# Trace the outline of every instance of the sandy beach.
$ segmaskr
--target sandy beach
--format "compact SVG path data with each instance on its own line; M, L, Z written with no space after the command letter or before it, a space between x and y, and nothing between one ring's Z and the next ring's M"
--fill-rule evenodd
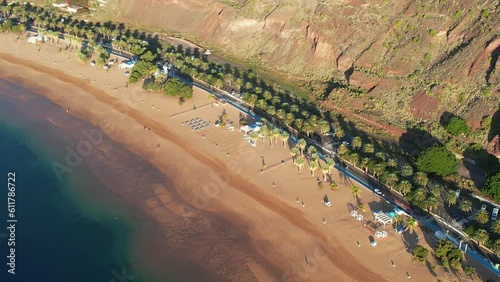
M331 176L339 186L339 190L319 189L315 179L321 176L319 169L312 177L306 164L300 174L292 162L287 143L284 147L280 139L270 147L269 140L258 140L256 147L249 146L238 130L240 111L228 105L210 103L207 93L195 88L193 98L180 106L177 99L142 90L139 85L128 85L124 71L115 66L108 70L78 63L71 52L62 50L63 45L57 46L45 43L38 46L27 42L25 36L1 35L0 57L4 70L1 77L20 83L49 99L75 117L84 119L94 125L95 134L119 143L137 157L136 163L115 161L125 151L114 148L103 140L92 145L92 152L84 159L109 189L135 204L159 224L165 235L156 241L174 250L187 261L201 265L222 279L232 281L404 281L410 278L420 281L466 281L471 280L462 273L448 272L439 266L435 277L428 267L412 261L401 235L388 228L389 237L379 240L376 247L370 246L368 238L370 234L362 223L351 217L347 203L356 203L349 191L350 183L343 183L337 171L333 170ZM233 132L212 126L200 131L194 131L182 122L198 117L213 124L224 110L237 129ZM360 197L367 207L365 219L372 220L371 210L390 208L377 196L362 188ZM421 230L406 239L422 238L419 243L430 249ZM326 193L333 205L327 208L322 201ZM152 257L147 263L161 267L162 262ZM115 175L103 174L105 167L112 167ZM429 255L429 265L437 265L436 259ZM261 174L262 161L266 163L266 170ZM139 250L144 256L148 250ZM56 127L59 121L51 120ZM89 137L83 134L82 141Z

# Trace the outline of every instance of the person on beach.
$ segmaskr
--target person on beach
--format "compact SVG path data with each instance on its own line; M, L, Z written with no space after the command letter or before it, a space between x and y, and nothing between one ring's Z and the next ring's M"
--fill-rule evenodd
M161 149L160 148L160 144L157 145L157 150Z

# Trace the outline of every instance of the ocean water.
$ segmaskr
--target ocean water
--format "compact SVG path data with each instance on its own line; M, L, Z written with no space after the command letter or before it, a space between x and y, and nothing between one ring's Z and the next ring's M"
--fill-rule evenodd
M0 179L1 184L0 195L0 282L19 281L54 282L64 281L85 282L93 281L116 282L160 281L151 275L143 274L136 266L133 250L133 242L137 236L137 227L143 219L134 208L105 189L85 165L81 165L75 172L65 176L63 181L59 181L52 167L52 161L64 159L61 148L71 143L71 136L63 136L64 131L52 128L42 119L36 121L36 115L23 113L24 109L7 97L0 95ZM14 218L18 222L9 222L8 197L8 181L9 173L15 173L15 194L9 197L15 200L15 211ZM11 84L0 78L0 94L4 91L14 91ZM15 265L8 265L12 258L11 247L15 247ZM26 102L30 107L38 102L36 98ZM47 100L40 99L40 106L47 106ZM15 223L15 233L11 233L11 229L6 228ZM7 272L15 266L14 274ZM14 87L21 92L23 87ZM171 281L163 276L162 281Z
M130 259L130 241L133 234L133 222L124 219L128 216L124 211L110 207L109 202L103 202L84 193L86 187L90 185L95 189L99 189L100 184L91 178L86 180L84 171L60 183L52 170L50 159L51 149L38 142L35 134L0 123L0 178L4 178L0 198L2 210L0 214L0 270L0 281L45 281L49 282L66 281L120 281L145 281L133 266ZM15 200L15 275L7 272L13 265L6 265L10 260L10 249L8 245L11 234L9 229L7 203L7 184L9 171L15 173Z

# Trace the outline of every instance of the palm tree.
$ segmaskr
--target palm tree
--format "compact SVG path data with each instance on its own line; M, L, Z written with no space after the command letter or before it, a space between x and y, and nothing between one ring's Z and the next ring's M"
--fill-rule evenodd
M273 148L273 140L275 136L277 136L278 133L279 135L279 131L276 130L278 129L272 128L274 129L270 129L268 133L268 137L270 142L270 147Z
M304 164L304 158L301 156L297 158L295 162L295 164L298 168L300 174L301 172L302 167Z
M401 175L405 177L409 177L413 175L413 168L409 165L403 165L401 169Z
M473 236L473 240L475 240L479 245L483 245L488 242L489 238L489 236L488 232L484 229L480 228L475 232Z
M337 184L336 183L332 181L330 184L330 186L331 190L335 190L339 189Z
M440 201L434 196L429 196L431 197L427 197L427 198L424 202L425 205L428 211L428 212L432 212L432 210L436 208L440 205Z
M423 188L419 188L415 190L413 197L415 201L419 202L423 202L426 198L426 193L424 189Z
M477 212L474 217L476 221L480 222L478 223L485 224L487 221L488 223L489 216L487 211L485 210L481 210Z
M259 130L262 143L264 143L264 140L269 134L270 129L269 128L267 125L263 125L260 129L261 130Z
M374 153L375 147L374 149L374 145L370 143L366 143L363 147L363 151L366 153L370 154Z
M379 178L381 174L385 171L386 166L385 163L379 163L375 164L375 165L373 169L374 175L375 176L378 178Z
M317 149L313 146L311 146L313 145L309 146L307 152L311 159L315 157L312 157L317 153Z
M364 204L362 202L359 206L359 210L362 212L365 212L366 210L366 208Z
M299 139L297 145L299 146L301 154L302 155L305 153L303 152L307 144L307 142L303 139L301 137L300 141Z
M397 166L397 160L393 158L390 158L387 163L387 166L392 168L396 168Z
M295 159L296 157L300 152L299 148L295 146L296 147L293 147L290 151L290 153L292 157L293 163L295 164L296 159Z
M408 231L409 233L413 233L416 228L418 223L413 217L409 217L404 223L405 231Z
M208 97L207 97L210 102L211 107L213 110L213 102L215 99L215 95L211 94L209 94Z
M358 186L354 185L352 186L350 191L353 196L354 196L357 200L360 194L360 190Z
M350 157L350 160L353 165L357 167L358 166L360 161L360 157L358 153L357 152L353 152L349 157Z
M294 105L296 104L290 106L290 112L293 113L297 113L299 112L299 108L298 105Z
M318 165L317 161L311 161L309 164L309 169L311 170L311 174L314 178L314 172L318 169Z
M423 172L417 172L416 174L415 181L418 185L426 187L425 186L427 185L428 181L427 175Z
M454 190L449 190L446 192L445 199L449 207L450 206L456 204L457 200L457 196Z
M283 148L286 148L286 144L288 143L289 136L288 132L284 131L281 134L281 138L283 142Z
M338 149L338 152L337 153L341 156L345 155L349 150L346 145L342 144L341 144Z
M492 249L493 252L498 255L500 254L500 239L496 239L493 244Z
M386 180L385 180L387 185L391 190L394 189L394 185L399 182L399 176L395 173L389 173L387 176Z
M492 227L491 228L494 233L499 234L500 234L500 220L496 219L498 220L496 220L492 223Z
M472 211L472 202L468 200L462 200L459 205L460 209L464 212L468 212Z
M339 140L344 137L345 134L343 129L339 127L336 127L334 131L334 134L338 139Z
M406 180L403 180L399 183L398 188L399 192L400 192L404 195L411 191L412 186L410 182Z
M327 173L328 173L330 169L328 165L329 164L323 163L325 164L322 164L320 168L323 175L323 181L324 181L328 180L326 179Z
M273 128L272 135L274 139L275 143L277 143L278 139L278 137L282 136L281 135L279 129L275 128L274 130Z
M318 127L319 131L323 134L327 133L330 129L330 125L327 121L323 120L320 120L318 123Z
M352 148L356 150L362 147L362 141L360 137L358 136L357 136L352 139Z
M441 194L441 189L439 185L433 185L433 186L430 191L432 195L433 195L437 198L440 198Z
M259 137L257 132L252 132L249 136L251 140L252 140L254 144L256 144L256 140L257 141Z
M328 167L328 173L331 173L331 169L335 166L335 161L333 159L329 158L327 158L326 161L326 163Z
M398 224L403 222L403 219L401 215L397 214L393 217L393 221L396 225L397 228L400 225Z
M311 133L315 131L315 128L310 121L306 121L306 123L305 121L302 127L302 131L309 137Z
M362 168L365 172L366 174L368 171L368 166L370 162L370 158L366 158L368 157L364 158L363 158L361 162L361 166Z

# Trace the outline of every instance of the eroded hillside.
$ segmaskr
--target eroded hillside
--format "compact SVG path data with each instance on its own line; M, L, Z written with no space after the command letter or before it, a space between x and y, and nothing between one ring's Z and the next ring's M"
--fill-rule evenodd
M476 128L484 116L491 115L497 110L500 93L499 79L500 27L499 20L500 6L496 0L419 1L405 0L274 0L223 0L215 1L195 0L171 1L133 0L108 0L97 9L96 17L125 22L166 32L172 31L182 34L213 49L288 75L291 80L307 85L316 99L322 100L325 107L341 106L363 115L375 116L384 121L404 128L419 121L438 121L446 110L465 118ZM332 82L339 82L344 87L334 87Z

